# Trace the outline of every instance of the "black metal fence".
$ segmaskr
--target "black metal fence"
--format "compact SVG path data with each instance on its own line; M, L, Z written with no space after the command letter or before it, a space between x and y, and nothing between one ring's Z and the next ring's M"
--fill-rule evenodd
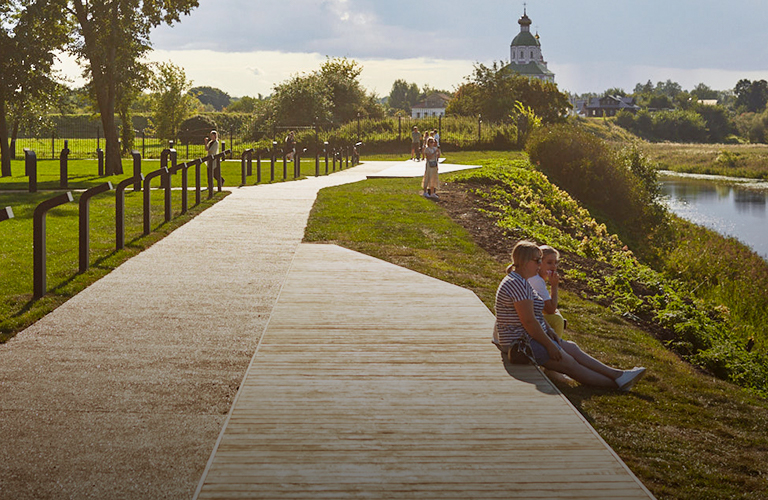
M236 129L218 128L219 138L237 157L249 149L272 149L273 140L282 146L288 130L294 130L297 142L314 154L315 150L322 150L325 143L335 145L364 142L367 152L398 152L410 150L411 134L415 125L421 135L426 131L437 130L443 150L478 149L506 149L516 147L518 142L517 129L514 123L485 123L481 116L434 116L418 119L407 117L389 117L381 119L360 118L341 125L324 127L281 125L272 127L268 132L259 132L255 122L240 124ZM11 145L11 153L14 158L22 158L24 149L35 150L39 159L57 159L67 140L70 159L97 158L97 151L105 148L104 133L99 123L71 120L62 120L51 124L43 130L32 132L21 130L16 140ZM203 130L191 135L197 139L189 143L159 139L146 129L134 131L134 141L131 149L140 151L143 158L159 158L164 149L175 148L183 159L199 158L206 155L202 139L211 131ZM130 153L126 150L124 155L128 157Z

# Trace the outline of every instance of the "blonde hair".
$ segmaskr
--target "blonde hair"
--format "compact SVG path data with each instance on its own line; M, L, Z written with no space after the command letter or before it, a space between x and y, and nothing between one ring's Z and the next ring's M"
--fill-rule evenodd
M552 247L548 245L543 245L539 246L540 251L541 249L542 255L542 259L551 254L555 255L557 260L559 261L560 257L560 255L559 251Z
M528 240L520 240L514 247L511 254L512 262L507 268L507 273L513 270L519 269L522 266L529 261L534 260L542 256L542 252L536 243Z

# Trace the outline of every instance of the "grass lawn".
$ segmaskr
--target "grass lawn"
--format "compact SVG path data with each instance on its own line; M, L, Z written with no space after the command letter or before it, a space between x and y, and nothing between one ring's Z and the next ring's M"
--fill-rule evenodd
M731 145L725 144L692 144L670 143L642 143L641 148L652 160L658 162L661 168L678 172L706 174L763 179L768 179L768 145L762 144Z
M0 206L12 206L15 218L0 222L0 254L3 264L0 268L0 342L4 342L13 335L43 316L132 256L148 247L223 197L220 193L210 200L204 195L199 206L193 207L194 195L189 198L190 208L186 215L180 216L181 194L178 190L172 192L173 216L170 222L165 223L163 205L164 191L152 190L151 233L143 237L142 192L135 193L129 189L126 193L125 250L115 251L115 191L100 194L90 200L90 270L78 275L78 202L81 192L73 192L74 201L48 211L46 223L47 245L47 282L48 294L36 301L32 301L33 283L32 246L33 212L38 203L54 196L55 192L41 192L34 194L0 192Z
M631 394L594 389L562 381L556 382L564 393L641 480L658 498L679 499L768 498L768 402L738 387L702 373L680 359L655 338L606 308L572 293L561 292L560 309L569 322L568 336L601 360L620 367L647 366L649 373ZM419 179L378 179L321 190L305 233L305 241L332 242L473 290L490 309L506 264L495 259L474 241L467 230L449 217L444 197L438 204L416 195L419 188ZM440 181L451 180L449 174Z

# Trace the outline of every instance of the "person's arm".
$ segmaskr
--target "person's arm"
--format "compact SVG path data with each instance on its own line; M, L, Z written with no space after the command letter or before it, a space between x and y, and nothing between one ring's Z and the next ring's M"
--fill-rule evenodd
M554 361L559 361L562 357L560 350L550 337L544 331L541 325L536 319L533 306L533 300L528 299L519 301L513 303L522 324L528 334L535 340L545 347L550 357Z
M558 303L559 276L556 270L549 276L550 290L550 300L545 301L544 313L549 314L553 314L557 311Z

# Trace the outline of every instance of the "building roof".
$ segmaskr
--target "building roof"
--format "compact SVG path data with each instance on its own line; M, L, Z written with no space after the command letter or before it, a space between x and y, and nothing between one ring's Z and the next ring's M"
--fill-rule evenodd
M636 105L633 97L625 96L604 96L602 97L595 97L591 98L584 108L591 109L631 109L638 110L641 108Z
M511 46L540 46L540 43L538 39L528 31L521 31L513 40L511 43Z
M554 73L547 69L547 68L543 63L533 61L524 64L510 63L501 70L507 72L512 72L528 76L540 75L541 76L554 76Z
M452 99L449 95L442 93L435 93L431 94L424 100L412 106L412 108L446 108L448 102Z

